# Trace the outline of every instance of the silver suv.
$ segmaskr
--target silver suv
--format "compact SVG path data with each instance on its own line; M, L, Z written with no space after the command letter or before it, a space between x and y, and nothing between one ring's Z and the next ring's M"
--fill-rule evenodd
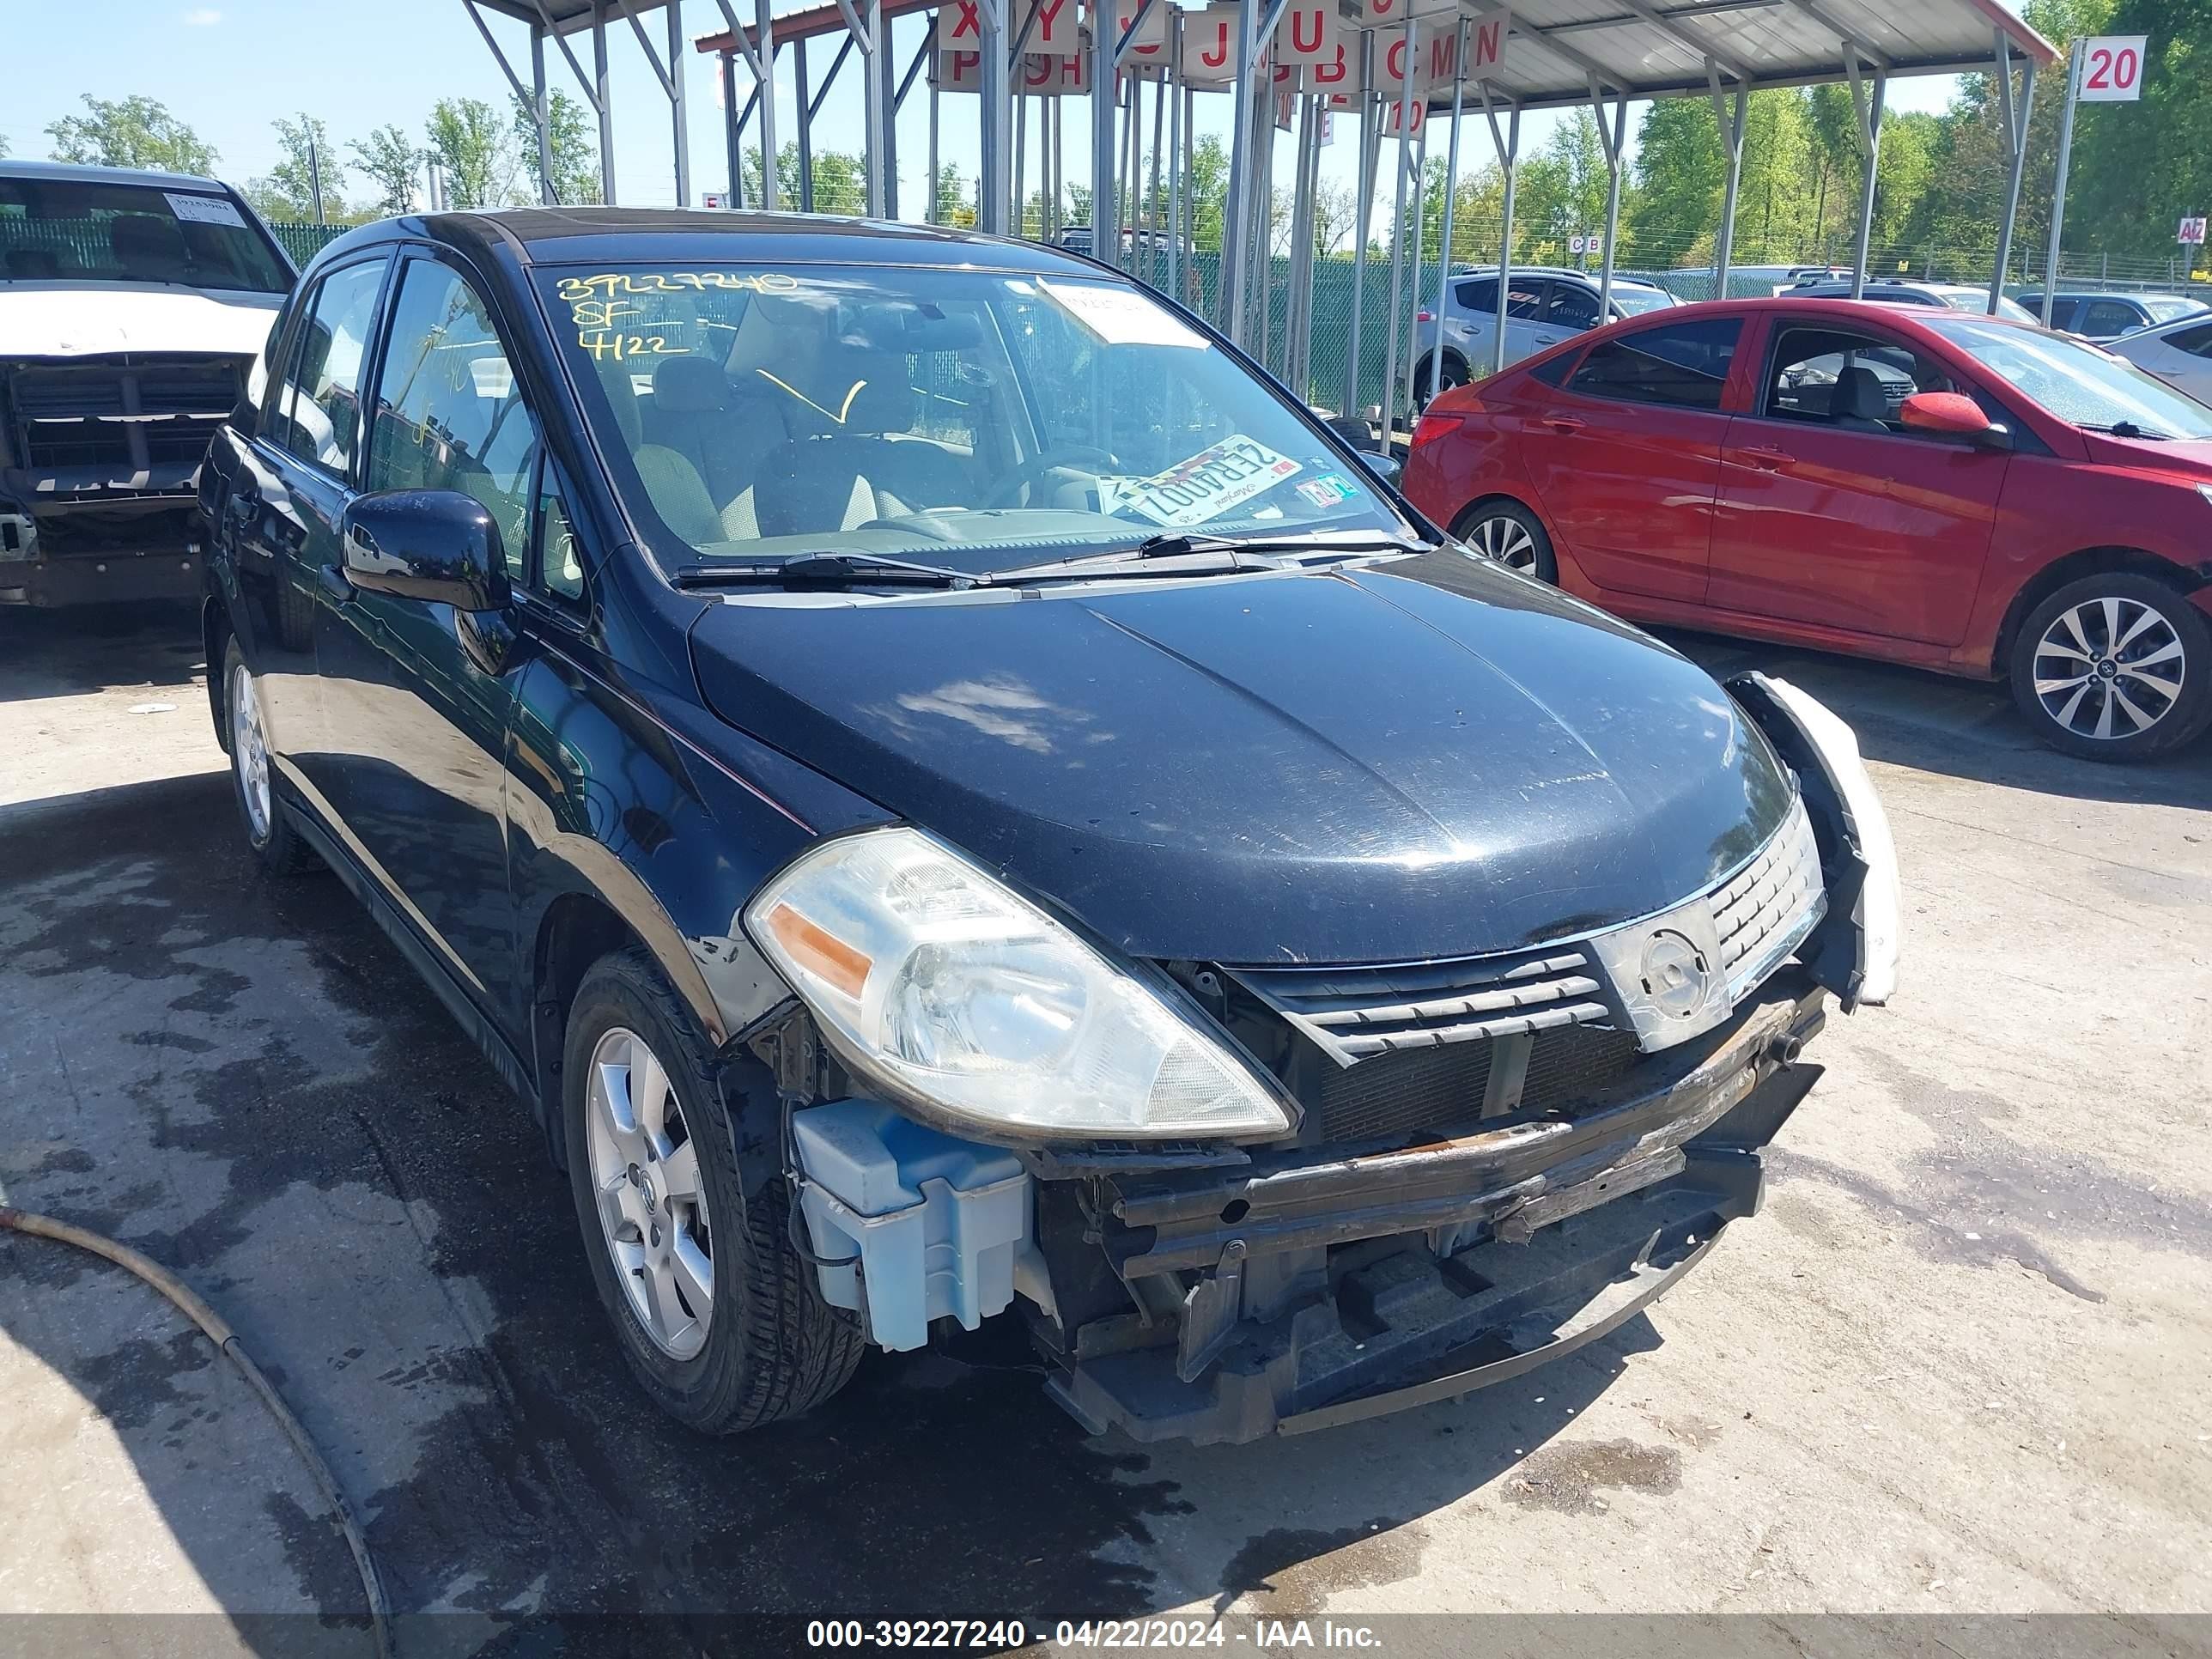
M1600 321L1599 281L1585 273L1562 268L1515 267L1508 277L1504 363L1510 365L1577 332L1596 326ZM1458 386L1492 373L1498 304L1498 276L1494 266L1453 276L1449 305L1442 328L1442 387ZM1610 296L1609 321L1679 303L1667 290L1645 282L1615 276ZM1432 302L1422 306L1416 317L1416 404L1425 404L1431 392L1431 356L1437 348L1438 331Z

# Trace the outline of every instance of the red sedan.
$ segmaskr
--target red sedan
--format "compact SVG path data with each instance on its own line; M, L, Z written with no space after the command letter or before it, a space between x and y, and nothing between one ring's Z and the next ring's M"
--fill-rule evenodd
M1692 305L1610 325L1434 403L1414 434L1403 485L1416 506L1481 553L1506 561L1628 617L1877 657L1959 675L2009 678L2019 706L2047 743L2093 758L2142 759L2187 744L2212 720L2212 410L2128 364L2071 338L1979 315L1787 298Z

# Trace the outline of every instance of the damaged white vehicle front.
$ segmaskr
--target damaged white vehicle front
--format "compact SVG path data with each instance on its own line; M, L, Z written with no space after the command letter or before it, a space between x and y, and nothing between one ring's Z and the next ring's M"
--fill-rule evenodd
M267 228L229 188L210 179L124 169L0 161L0 604L53 607L121 600L198 598L203 586L195 494L210 435L248 392L252 373L295 270Z

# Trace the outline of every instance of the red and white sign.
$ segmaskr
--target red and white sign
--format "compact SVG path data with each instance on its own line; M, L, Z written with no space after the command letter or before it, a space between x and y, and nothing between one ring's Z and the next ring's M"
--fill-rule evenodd
M1042 96L1087 95L1091 87L1091 56L1085 52L1062 54L1024 53L1015 89L1023 94Z
M1389 137L1406 137L1418 139L1425 128L1428 107L1425 99L1416 97L1410 105L1410 125L1401 123L1401 112L1407 108L1395 100L1384 100L1381 106L1382 117L1380 130L1382 135Z
M2141 97L2147 37L2142 35L2094 37L2083 43L2078 95L2081 101L2138 101Z
M1271 52L1277 61L1304 65L1316 65L1343 61L1342 29L1334 0L1290 0L1278 25Z
M1407 80L1407 43L1402 29L1376 40L1372 56L1373 82L1374 90L1397 89ZM1432 38L1427 31L1418 26L1414 28L1412 63L1415 67L1417 78Z
M1340 33L1334 55L1326 59L1309 64L1305 70L1305 84L1310 90L1330 93L1352 91L1356 84L1354 71L1357 63L1354 39Z
M947 53L957 48L973 49L982 38L980 13L980 0L951 0L951 3L940 15L939 52Z
M1024 48L1025 54L1060 56L1075 53L1079 48L1077 9L1073 0L1033 0L1033 4L1022 9L1018 20L1013 24L1018 39L1020 28L1030 11L1036 13L1036 20L1028 34Z
M941 50L933 54L930 67L930 82L942 91L980 92L981 80L980 72L981 53L973 50Z
M1123 69L1156 62L1164 62L1169 53L1170 29L1170 0L1154 0L1137 27L1122 65ZM1141 0L1113 0L1114 40L1117 44L1137 20ZM1094 4L1091 9L1095 19L1100 9Z
M2190 216L2180 219L2177 240L2179 245L2201 246L2206 243L2208 222L2205 216Z
M1234 82L1240 7L1233 3L1212 5L1184 15L1182 58L1182 77L1194 85L1218 85Z
M1450 13L1457 9L1457 0L1364 0L1360 26L1364 27L1402 27L1407 16L1425 17Z
M1475 21L1468 29L1467 72L1470 78L1480 77L1497 69L1510 31L1510 12L1500 11Z

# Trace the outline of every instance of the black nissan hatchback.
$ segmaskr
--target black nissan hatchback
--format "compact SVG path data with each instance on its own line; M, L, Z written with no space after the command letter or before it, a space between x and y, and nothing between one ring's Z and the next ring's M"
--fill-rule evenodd
M1791 686L1752 675L1726 688L1637 630L1443 540L1338 438L1200 320L1068 252L915 226L768 216L538 210L392 220L340 237L309 268L271 340L264 389L221 430L203 474L210 700L252 848L271 872L319 860L352 888L532 1108L569 1184L594 1284L642 1385L681 1422L728 1431L805 1409L836 1390L871 1344L896 1351L1000 1315L1026 1322L1057 1399L1091 1429L1224 1441L1315 1427L1469 1391L1608 1332L1668 1287L1759 1199L1759 1152L1809 1086L1799 1054L1826 1008L1886 1000L1895 970L1898 887L1887 830L1847 727Z

